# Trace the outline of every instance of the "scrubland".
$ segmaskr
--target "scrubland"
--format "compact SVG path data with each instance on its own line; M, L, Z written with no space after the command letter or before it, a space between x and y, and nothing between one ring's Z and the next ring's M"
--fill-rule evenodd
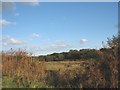
M2 87L5 88L115 88L119 86L117 86L118 80L118 75L117 66L118 62L116 56L115 58L114 53L111 53L107 54L106 52L98 51L97 54L98 55L101 57L97 59L92 59L92 58L85 60L84 59L76 60L56 61L40 61L38 57L35 61L35 59L32 55L23 50L18 50L16 51L12 49L9 49L11 50L5 52L1 52L2 60L2 66L1 64L2 70Z

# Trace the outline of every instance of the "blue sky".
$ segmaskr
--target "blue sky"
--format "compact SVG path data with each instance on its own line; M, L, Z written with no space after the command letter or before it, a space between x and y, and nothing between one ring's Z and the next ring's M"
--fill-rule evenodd
M11 47L15 49L20 48L24 48L31 52L32 52L36 55L48 54L52 53L57 52L69 51L71 49L76 49L78 50L84 48L100 48L102 45L102 41L106 41L108 37L112 37L112 35L116 35L118 31L116 27L118 23L118 9L117 2L106 3L84 2L86 3L80 2L70 2L59 3L51 2L47 2L45 3L42 2L38 3L4 3L3 6L2 19L0 23L2 26L2 40L3 40L2 44L2 48L3 50L7 50L11 48Z

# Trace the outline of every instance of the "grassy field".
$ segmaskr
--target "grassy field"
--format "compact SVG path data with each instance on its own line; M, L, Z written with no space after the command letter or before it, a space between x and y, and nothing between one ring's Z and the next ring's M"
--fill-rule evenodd
M46 70L60 70L67 69L71 69L75 68L80 67L80 66L82 63L82 61L78 62L79 61L61 61L57 62L56 60L56 62L54 61L52 62L45 62Z

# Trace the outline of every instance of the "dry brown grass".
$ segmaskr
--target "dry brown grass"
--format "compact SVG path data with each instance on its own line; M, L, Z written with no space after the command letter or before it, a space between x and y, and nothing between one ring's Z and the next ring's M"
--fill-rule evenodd
M26 83L27 81L28 85L30 85L31 82L38 82L43 79L45 68L44 66L44 62L42 61L43 62L37 61L33 61L32 56L30 54L26 53L26 51L21 50L15 51L11 49L12 50L10 50L7 52L2 52L2 72L3 76L7 76L9 78L14 78L14 82L17 83L17 84L19 88L20 84L24 84L24 82ZM29 86L25 86L28 87L29 87Z

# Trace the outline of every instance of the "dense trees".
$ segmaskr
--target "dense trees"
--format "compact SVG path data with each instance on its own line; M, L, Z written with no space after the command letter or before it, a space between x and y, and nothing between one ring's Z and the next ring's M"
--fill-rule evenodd
M52 61L59 61L74 60L81 60L85 59L83 60L88 59L98 59L99 57L99 52L103 52L112 53L110 49L109 48L107 49L103 48L99 50L92 49L88 49L74 50L70 50L69 52L55 53L49 55L43 56L39 56L39 60Z

